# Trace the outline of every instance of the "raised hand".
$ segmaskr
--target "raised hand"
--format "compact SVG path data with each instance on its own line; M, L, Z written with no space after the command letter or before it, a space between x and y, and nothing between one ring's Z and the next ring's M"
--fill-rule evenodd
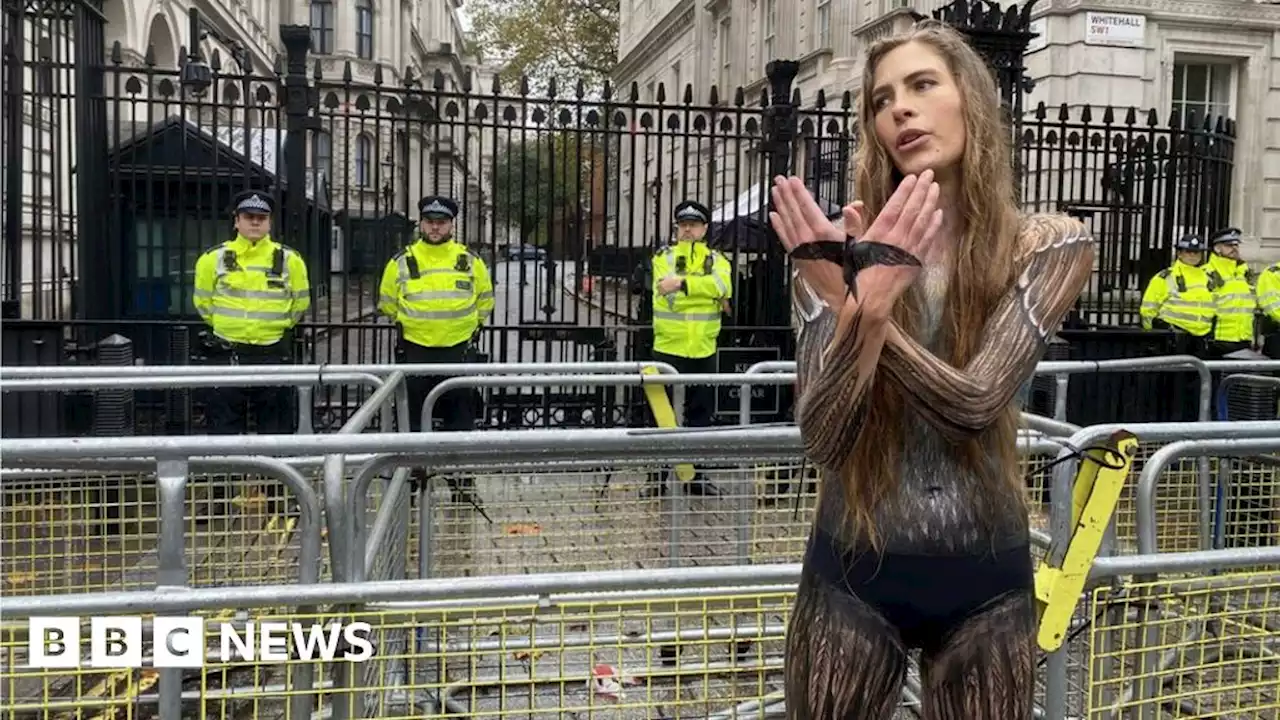
M788 254L792 256L804 282L830 307L837 308L847 291L841 272L842 255L846 233L844 228L828 219L801 180L795 177L787 178L779 176L774 179L770 217L771 224Z
M941 226L943 217L942 211L938 206L940 188L933 179L933 170L926 170L918 176L909 176L904 179L871 225L859 239L868 242L879 243L896 247L920 259L932 248L934 239Z
M923 264L932 260L937 248L936 238L943 221L943 212L938 206L940 188L933 178L933 170L926 170L919 176L907 176L900 184L874 221L858 239L858 244L849 249L846 264L846 279L852 289L856 277L868 276L858 286L869 291L874 311L887 313L897 299L918 277ZM861 212L847 212L846 217L853 215L853 222L861 222Z
M933 179L933 170L927 170L919 176L909 176L902 181L870 227L866 227L862 203L856 202L843 208L843 227L829 220L798 178L776 178L772 194L774 211L770 213L771 223L788 253L792 255L806 280L829 306L836 307L840 297L853 290L856 277L864 271L875 277L870 284L879 291L881 310L890 306L918 276L921 264L930 261L936 250L935 238L942 224L942 211L937 207L940 189ZM856 244L846 247L846 236L856 238Z
M815 242L843 242L845 235L843 228L829 220L800 179L795 177L785 178L780 176L775 178L775 185L772 191L772 210L769 214L771 224L788 253L793 252L797 247Z

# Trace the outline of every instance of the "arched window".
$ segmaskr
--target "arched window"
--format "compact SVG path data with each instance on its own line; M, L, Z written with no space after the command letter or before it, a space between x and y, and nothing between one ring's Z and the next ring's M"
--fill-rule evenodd
M357 187L366 188L372 184L373 165L374 157L372 139L367 135L361 134L356 138L355 153L355 178Z
M358 57L368 60L373 59L374 21L373 9L371 0L357 0L356 7L356 46Z
M321 131L316 133L313 138L312 153L312 167L326 183L330 182L332 177L332 141L330 135L326 132Z

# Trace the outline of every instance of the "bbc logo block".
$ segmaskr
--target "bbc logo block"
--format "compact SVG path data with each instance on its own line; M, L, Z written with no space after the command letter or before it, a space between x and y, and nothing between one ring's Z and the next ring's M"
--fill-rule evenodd
M242 661L248 662L331 661L363 662L373 656L372 627L366 622L338 623L254 622L217 624L215 644L211 647L205 619L197 616L159 616L151 619L149 632L142 617L94 617L88 619L88 636L84 637L84 617L33 617L29 619L28 656L32 668L69 668L124 669L148 666L159 668L201 668L211 655L223 663ZM88 651L88 660L83 660L86 644Z

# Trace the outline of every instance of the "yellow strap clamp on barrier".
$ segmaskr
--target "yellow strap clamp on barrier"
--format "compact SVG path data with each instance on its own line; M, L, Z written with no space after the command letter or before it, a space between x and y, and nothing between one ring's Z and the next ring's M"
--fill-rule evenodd
M1055 567L1043 559L1035 572L1035 591L1040 613L1038 644L1045 652L1054 652L1064 643L1072 616L1113 515L1138 447L1138 438L1125 430L1112 435L1104 445L1083 450L1073 492L1071 526L1073 530L1060 567Z
M656 384L645 384L643 387L646 398L654 417L656 424L661 428L673 428L678 427L674 409L666 390L665 386ZM676 465L676 475L680 481L688 482L693 480L696 473L693 465L685 463ZM655 375L659 373L658 368L651 366L645 366L640 370L645 375Z

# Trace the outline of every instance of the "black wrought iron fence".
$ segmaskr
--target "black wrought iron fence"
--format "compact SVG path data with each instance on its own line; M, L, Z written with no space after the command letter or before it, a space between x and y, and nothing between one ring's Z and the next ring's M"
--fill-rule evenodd
M1064 104L1055 110L1041 103L1020 126L1016 151L1022 182L1022 203L1027 210L1065 212L1085 222L1099 240L1098 268L1080 308L1080 319L1089 326L1108 327L1138 326L1138 302L1148 280L1171 263L1174 242L1185 233L1207 234L1228 224L1235 143L1235 122L1224 118L1207 118L1190 128L1180 127L1176 114L1163 122L1155 110L1081 107L1073 110Z
M72 347L87 348L115 332L130 336L145 363L176 361L170 334L200 330L190 296L197 254L230 236L229 198L244 187L265 188L278 200L275 234L306 257L313 287L313 305L299 333L306 362L380 362L390 360L391 327L376 316L377 287L384 263L413 236L419 196L448 193L461 202L458 236L486 258L496 281L497 306L480 344L489 360L513 362L632 358L648 348L645 267L653 250L669 239L671 210L682 198L698 199L713 209L712 241L731 257L737 277L721 345L760 359L791 353L785 263L766 225L769 178L781 172L799 174L832 210L856 196L848 169L857 144L851 96L799 103L795 63L776 61L769 66L769 87L756 96L713 89L704 97L658 85L651 97L632 87L552 86L538 94L469 72L416 77L381 69L366 83L338 59L308 57L306 28L282 28L286 55L273 73L247 73L229 57L179 58L178 69L161 68L153 51L132 62L119 46L104 49L102 18L88 2L8 2L5 99L4 301L8 316L69 321L63 334ZM1084 219L1103 241L1097 275L1076 319L1097 326L1133 324L1142 283L1168 261L1177 234L1226 224L1234 147L1234 124L1217 120L1190 128L1159 125L1153 111L1041 106L1015 122L1016 154L1026 209L1066 211ZM1005 31L1009 42L983 45L1001 53L1002 88L1025 88L1008 59L1029 36L1018 13L992 19L969 12L950 15L980 25L986 39ZM551 398L512 392L491 397L494 423L561 422L551 411L583 393ZM591 399L570 421L607 422L628 410L624 401ZM339 418L356 398L344 389L317 398ZM3 329L8 343L23 326L10 321Z

